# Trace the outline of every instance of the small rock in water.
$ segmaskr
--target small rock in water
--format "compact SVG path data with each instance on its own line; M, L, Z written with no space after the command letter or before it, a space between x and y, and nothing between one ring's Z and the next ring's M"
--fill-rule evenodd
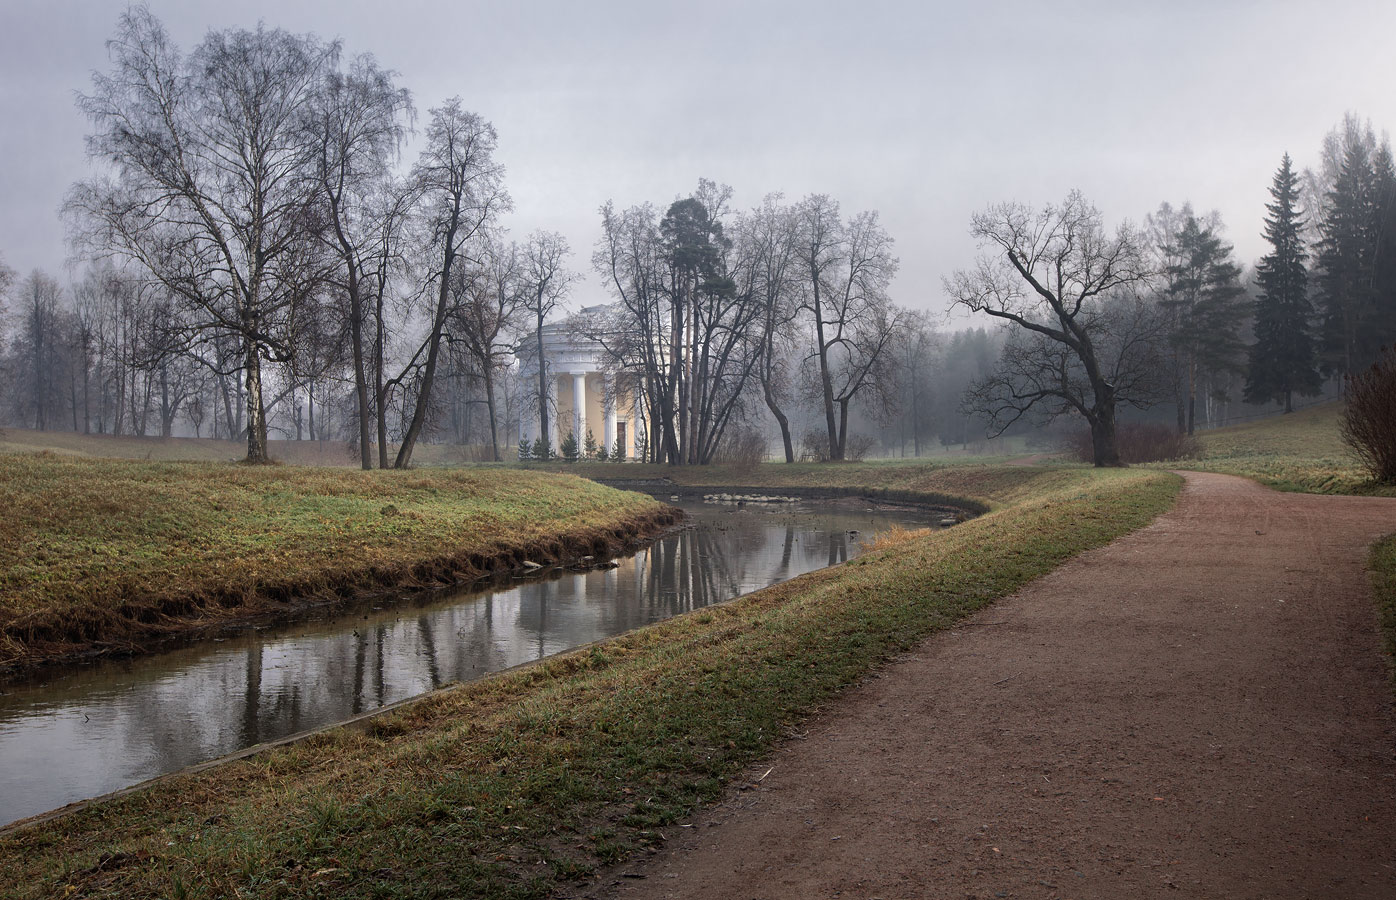
M528 560L523 560L521 563L522 566L529 569L539 569L543 567L542 565L532 561Z

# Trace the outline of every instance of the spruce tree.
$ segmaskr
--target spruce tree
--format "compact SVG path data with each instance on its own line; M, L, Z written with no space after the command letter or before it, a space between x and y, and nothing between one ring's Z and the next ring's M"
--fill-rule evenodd
M1386 336L1381 321L1377 275L1378 252L1385 213L1382 202L1383 181L1389 179L1389 152L1381 155L1358 135L1349 134L1345 140L1342 164L1328 198L1328 211L1322 226L1323 237L1318 258L1323 365L1325 370L1350 374L1364 367L1372 359ZM1388 173L1379 172L1376 163L1383 161Z
M1317 350L1311 331L1314 311L1308 297L1308 277L1302 233L1305 224L1298 208L1299 187L1290 156L1285 153L1270 190L1273 200L1265 206L1270 214L1264 221L1264 236L1273 248L1257 265L1257 281L1261 291L1255 303L1255 343L1250 349L1244 397L1248 403L1283 402L1286 414L1293 410L1293 395L1313 396L1319 392L1322 383L1317 367Z
M567 435L562 441L559 448L562 457L567 461L572 462L576 462L580 455L580 448L579 443L574 432L569 431Z
M1219 239L1211 227L1202 227L1195 216L1188 215L1168 252L1178 261L1167 269L1168 283L1166 295L1159 304L1172 313L1171 340L1182 358L1185 375L1186 432L1194 434L1198 375L1206 373L1240 372L1245 347L1239 336L1239 329L1246 312L1243 289L1239 280L1240 270L1232 261L1232 247Z

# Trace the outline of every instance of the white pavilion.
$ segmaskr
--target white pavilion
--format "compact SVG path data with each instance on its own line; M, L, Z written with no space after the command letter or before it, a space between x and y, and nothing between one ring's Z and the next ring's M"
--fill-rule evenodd
M604 372L604 351L600 342L586 336L575 318L543 325L543 362L548 379L549 443L555 453L569 432L575 435L579 447L583 446L588 430L611 454L619 441L627 459L634 459L637 438L645 433L642 405L637 391L616 387L617 376ZM521 343L516 354L519 360L521 393L524 397L521 431L523 438L532 443L539 437L540 424L536 406L538 370L536 333ZM582 310L577 318L598 312L605 307L593 307Z

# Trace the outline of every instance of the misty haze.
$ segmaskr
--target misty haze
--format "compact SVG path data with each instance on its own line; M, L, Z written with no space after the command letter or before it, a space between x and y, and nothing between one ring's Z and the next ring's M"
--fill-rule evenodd
M0 16L0 700L0 895L19 897L856 897L1396 897L1396 681L1396 161L1391 148L1394 8L1375 3L955 4L333 3L14 1Z

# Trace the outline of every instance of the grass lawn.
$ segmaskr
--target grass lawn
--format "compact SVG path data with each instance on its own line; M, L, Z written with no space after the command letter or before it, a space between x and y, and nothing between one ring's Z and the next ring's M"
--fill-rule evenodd
M1241 475L1282 490L1310 493L1360 494L1396 496L1396 485L1378 485L1373 483L1341 440L1338 425L1342 409L1341 401L1332 401L1285 415L1278 415L1252 423L1209 431L1198 435L1205 451L1202 459L1186 461L1179 467Z
M950 530L905 532L853 561L529 667L441 691L359 728L333 729L304 742L193 775L182 775L42 825L0 835L0 884L17 897L539 897L603 864L654 844L824 702L882 662L1080 553L1142 526L1173 503L1180 481L1168 473L1144 470L1034 469L1010 470L834 466L789 474L796 482L870 480L892 488L976 496L993 511ZM777 485L781 475L761 469L761 484ZM717 471L696 477L743 484Z
M653 532L671 520L664 507L645 495L611 489L577 477L521 471L460 469L367 472L286 466L248 467L219 463L165 463L96 459L47 454L0 454L0 665L95 647L132 648L161 635L233 616L284 611L290 603L341 598L363 588L475 577L528 556L539 561L588 552L604 543L619 545L640 532Z

